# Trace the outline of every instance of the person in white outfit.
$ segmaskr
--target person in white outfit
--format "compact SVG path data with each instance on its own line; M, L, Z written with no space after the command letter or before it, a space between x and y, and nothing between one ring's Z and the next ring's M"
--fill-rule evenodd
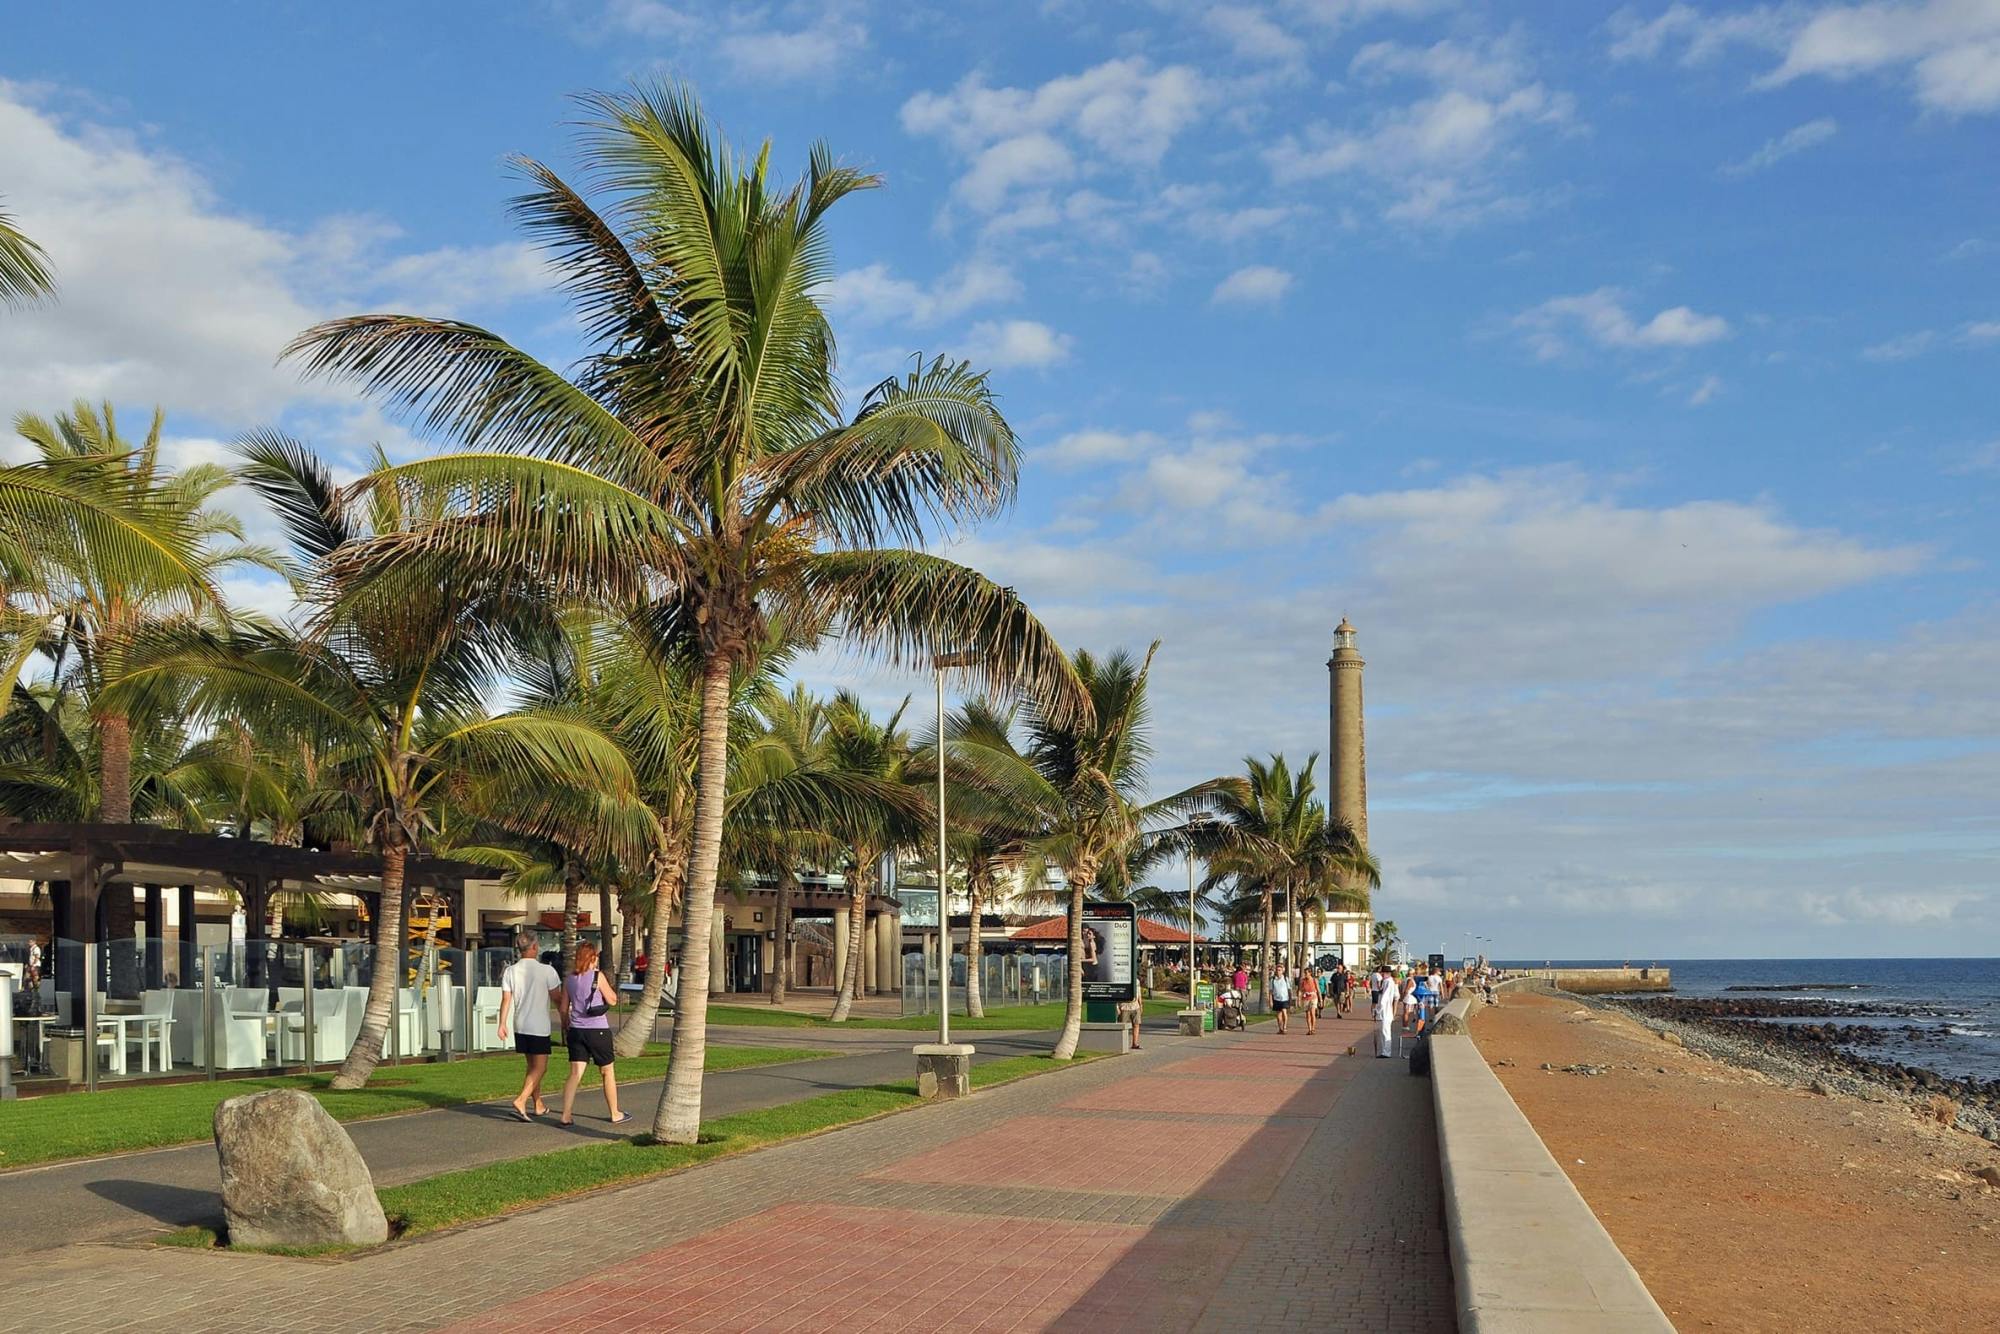
M1378 968L1377 981L1379 985L1374 994L1373 1017L1377 1023L1376 1054L1378 1058L1392 1058L1394 1054L1394 1038L1393 1027L1399 1007L1400 998L1398 988L1386 964Z

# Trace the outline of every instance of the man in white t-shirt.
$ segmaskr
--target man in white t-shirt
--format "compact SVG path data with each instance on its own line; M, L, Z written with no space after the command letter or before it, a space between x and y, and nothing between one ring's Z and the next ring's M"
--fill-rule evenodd
M1376 1054L1378 1058L1394 1058L1394 1039L1393 1026L1400 1004L1399 991L1387 965L1379 966L1371 990L1373 997L1373 1017L1377 1023Z
M541 1085L552 1051L553 1016L561 1013L561 980L556 970L538 959L539 940L533 932L523 931L516 937L518 960L504 971L501 980L502 996L497 1033L503 1043L508 1038L511 1018L515 1047L527 1060L523 1088L511 1104L522 1122L533 1120L527 1107L532 1098L534 1115L546 1114L547 1108L541 1097Z

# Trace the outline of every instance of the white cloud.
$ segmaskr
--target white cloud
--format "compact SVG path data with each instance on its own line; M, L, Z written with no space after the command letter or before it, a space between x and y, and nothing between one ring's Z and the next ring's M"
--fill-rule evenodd
M1968 341L1983 342L2000 339L2000 321L1976 321L1966 325L1961 333Z
M1066 434L1049 445L1029 449L1029 461L1067 471L1109 463L1129 462L1163 447L1163 439L1151 432L1124 432L1102 429L1086 429Z
M1952 115L2000 112L2000 6L1989 0L1873 0L1813 8L1796 5L1767 5L1739 13L1715 14L1678 2L1648 21L1626 11L1612 21L1610 54L1619 59L1652 59L1679 45L1684 63L1705 62L1738 45L1772 52L1779 62L1755 81L1762 87L1778 87L1808 77L1844 80L1866 75L1889 76L1908 83L1917 102L1927 109Z
M1060 76L1033 88L990 87L978 73L968 75L947 93L919 92L904 103L900 120L909 133L940 138L967 164L955 191L962 202L981 214L1029 210L1035 226L1061 220L1051 188L1078 176L1113 168L1123 171L1157 164L1209 98L1207 86L1196 70L1179 64L1156 68L1141 56L1109 60L1076 74Z
M1234 53L1243 60L1292 67L1303 61L1306 53L1305 43L1273 21L1259 7L1234 4L1218 4L1207 10L1201 18L1205 27L1228 42Z
M658 0L611 0L594 26L601 31L713 51L740 80L820 80L848 65L869 46L869 30L857 16L860 7L848 0L832 0L801 26L790 26L767 5L715 6L677 5Z
M837 321L867 327L898 323L922 328L982 306L1013 301L1021 295L1021 284L1010 269L990 259L973 258L951 269L927 285L895 276L886 263L875 263L839 273L827 283L821 297Z
M1934 330L1920 330L1894 337L1864 348L1861 353L1862 358L1874 361L1891 362L1908 360L1921 355L1930 349L1938 338Z
M1068 359L1074 340L1040 322L1029 320L982 321L971 328L966 341L967 353L976 366L1000 369L1049 367Z
M1713 401L1721 392L1724 386L1721 377L1711 374L1704 377L1701 381L1690 393L1687 400L1690 406L1703 406Z
M1268 265L1254 265L1238 269L1217 284L1211 296L1211 301L1218 304L1269 304L1279 301L1292 285L1293 277L1288 271Z
M59 272L59 300L0 319L0 418L22 410L51 411L78 397L166 407L170 423L185 413L244 428L302 402L353 403L346 393L322 386L302 387L292 367L273 364L289 339L320 319L392 300L429 313L458 314L550 289L541 261L527 247L505 244L394 254L398 228L382 219L330 218L296 233L236 210L219 197L202 174L166 150L119 130L67 122L27 89L0 80L0 175L19 224L47 248Z
M824 77L847 65L869 45L866 26L835 14L827 14L808 27L792 30L755 25L728 34L719 41L718 50L739 77L754 79L791 79Z
M1787 158L1830 140L1837 132L1837 123L1833 118L1823 117L1802 124L1777 137L1768 140L1758 149L1742 160L1725 165L1720 171L1724 176L1743 177L1760 172Z
M1571 350L1571 340L1579 335L1603 347L1628 350L1651 350L1695 347L1730 337L1729 322L1719 315L1702 314L1685 305L1663 309L1642 323L1627 310L1624 293L1611 286L1587 293L1551 298L1513 318L1513 327L1522 332L1537 356L1548 361L1564 355Z
M1384 214L1394 220L1455 226L1520 204L1502 188L1497 169L1524 133L1535 127L1562 127L1574 122L1574 99L1533 79L1514 39L1476 45L1445 41L1424 48L1379 41L1361 49L1349 69L1360 82L1375 84L1419 81L1432 91L1411 101L1375 109L1344 126L1319 123L1280 138L1264 155L1277 181L1288 183L1351 175L1374 181L1391 193Z

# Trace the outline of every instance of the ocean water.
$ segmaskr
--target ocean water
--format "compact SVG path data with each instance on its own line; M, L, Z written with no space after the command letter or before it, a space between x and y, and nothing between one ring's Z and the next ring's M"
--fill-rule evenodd
M2000 958L1892 959L1635 959L1625 960L1554 960L1556 967L1601 967L1657 965L1671 969L1675 995L1690 997L1816 998L1838 1007L1880 1005L1913 1012L1899 1015L1839 1017L1838 1022L1885 1029L1891 1035L1885 1042L1856 1049L1860 1056L1929 1069L1941 1074L1990 1080L2000 1079ZM1506 962L1503 966L1530 970L1544 965L1544 960ZM1928 1036L1910 1040L1901 1031L1914 1024Z

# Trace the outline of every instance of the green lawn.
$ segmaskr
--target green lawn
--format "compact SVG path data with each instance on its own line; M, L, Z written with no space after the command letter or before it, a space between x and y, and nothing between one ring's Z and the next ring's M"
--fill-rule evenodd
M936 1014L889 1018L857 1017L835 1026L823 1015L804 1014L762 1006L711 1004L707 1011L708 1023L724 1026L799 1028L859 1028L907 1031L930 1031L937 1027ZM1065 1008L1060 1004L987 1007L984 1017L975 1020L955 1011L952 1020L952 1029L972 1031L1038 1029L1056 1029L1062 1025ZM1147 1015L1173 1014L1186 1006L1180 999L1155 999L1144 1002Z
M768 1109L723 1117L704 1123L701 1142L692 1146L660 1146L640 1137L547 1152L447 1173L379 1191L380 1203L401 1236L407 1238L578 1193L675 1171L724 1156L920 1105L913 1081L827 1094ZM1065 1064L1044 1056L1017 1057L974 1066L971 1082L980 1089L1094 1059L1094 1053ZM213 1246L219 1240L211 1228L187 1228L161 1238L166 1245ZM323 1250L279 1252L283 1254L326 1254Z
M504 1098L518 1092L522 1076L521 1058L507 1053L455 1062L382 1067L364 1089L336 1093L328 1088L331 1075L248 1077L180 1084L108 1088L100 1092L55 1094L8 1104L0 1116L0 1170L79 1157L194 1142L210 1138L215 1107L228 1098L268 1089L293 1088L310 1091L337 1120L347 1121ZM745 1046L710 1046L705 1069L713 1072L829 1056L829 1051ZM668 1047L656 1043L641 1058L617 1063L622 1082L663 1075ZM560 1059L544 1089L555 1094L561 1087Z

